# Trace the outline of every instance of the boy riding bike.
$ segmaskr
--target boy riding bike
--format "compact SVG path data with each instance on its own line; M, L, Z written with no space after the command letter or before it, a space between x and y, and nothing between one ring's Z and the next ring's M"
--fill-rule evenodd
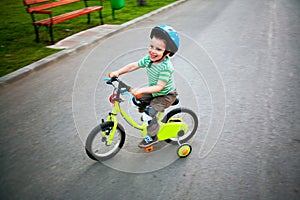
M138 145L141 149L152 145L158 142L157 133L159 130L159 124L157 120L157 116L158 112L162 112L175 102L177 94L173 77L174 69L169 57L173 56L177 52L179 45L179 40L177 32L172 27L165 25L153 27L150 36L151 39L148 51L148 55L136 62L131 63L116 71L110 73L110 77L117 77L123 74L142 68L146 68L148 79L148 87L134 88L129 91L134 95L142 94L140 100L144 106L139 110L145 112L149 119L147 129L147 135Z

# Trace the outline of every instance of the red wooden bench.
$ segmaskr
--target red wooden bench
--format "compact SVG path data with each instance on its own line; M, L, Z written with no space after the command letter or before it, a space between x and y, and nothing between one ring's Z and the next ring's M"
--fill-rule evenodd
M101 24L103 24L102 12L101 12L103 8L102 4L102 0L100 0L100 5L98 6L88 6L88 0L84 0L84 8L63 14L54 16L52 16L52 11L48 9L57 7L76 2L78 2L81 0L58 0L54 1L48 0L23 0L25 6L26 4L27 8L27 11L31 16L36 36L36 42L39 42L39 27L44 26L48 27L52 45L54 42L53 34L53 30L52 26L63 22L83 15L87 15L88 19L87 23L90 23L90 13L94 12L99 11L99 15ZM45 14L49 15L49 17L41 20L36 20L36 14Z

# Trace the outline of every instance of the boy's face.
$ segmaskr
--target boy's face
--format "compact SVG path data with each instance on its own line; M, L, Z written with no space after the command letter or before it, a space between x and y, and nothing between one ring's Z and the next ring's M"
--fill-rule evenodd
M150 56L151 61L156 62L156 61L160 61L160 60L163 56L164 50L165 52L166 45L165 41L161 39L157 38L154 35L151 40L150 45L148 52Z

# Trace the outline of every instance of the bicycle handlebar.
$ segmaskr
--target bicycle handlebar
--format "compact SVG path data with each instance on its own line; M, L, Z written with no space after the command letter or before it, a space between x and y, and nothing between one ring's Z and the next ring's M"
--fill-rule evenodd
M113 82L117 82L119 83L117 89L117 96L119 97L120 94L125 94L127 92L131 93L132 87L131 87L122 81L118 78L117 77L113 77L111 78L104 78L104 81L106 81L106 84L113 85ZM141 94L134 95L137 99L141 98L142 94L140 93Z
M113 82L117 81L119 84L118 88L121 89L126 89L126 91L130 91L131 87L126 84L120 80L116 77L112 77L114 78L107 78L103 79L107 82L105 83L112 85L113 83Z
M129 86L123 82L117 77L111 77L111 73L109 73L107 78L104 78L104 80L105 80L107 84L113 85L113 82L117 81L119 83L117 93L118 97L120 93L124 93L124 88L126 92L127 91L131 93L131 92L133 88ZM140 94L134 95L137 99L141 98L142 94L143 93L138 93ZM123 88L123 92L122 90Z

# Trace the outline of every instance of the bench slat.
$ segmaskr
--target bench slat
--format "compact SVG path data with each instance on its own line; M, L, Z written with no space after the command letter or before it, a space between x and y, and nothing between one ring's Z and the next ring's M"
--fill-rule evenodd
M102 10L103 6L92 6L90 7L89 7L78 10L64 14L52 17L52 19L51 18L45 19L38 21L34 22L34 25L50 26L54 24L57 24L62 22L68 20L84 15L89 13L97 11ZM51 25L51 21L52 21L52 23Z
M81 0L59 0L61 1L53 2L46 4L36 6L28 8L27 11L29 13L35 12L48 9L51 8L52 8L68 4L76 2L78 2Z
M23 0L24 4L25 5L29 6L29 5L41 3L45 2L49 2L51 0Z

